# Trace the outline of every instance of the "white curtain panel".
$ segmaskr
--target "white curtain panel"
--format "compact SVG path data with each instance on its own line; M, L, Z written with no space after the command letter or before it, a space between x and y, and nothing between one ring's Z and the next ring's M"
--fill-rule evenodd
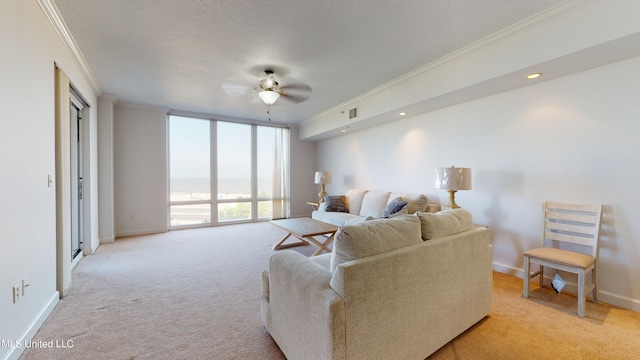
M275 131L275 147L274 165L273 188L273 219L281 219L290 217L289 184L289 160L290 156L289 141L289 129L280 128Z

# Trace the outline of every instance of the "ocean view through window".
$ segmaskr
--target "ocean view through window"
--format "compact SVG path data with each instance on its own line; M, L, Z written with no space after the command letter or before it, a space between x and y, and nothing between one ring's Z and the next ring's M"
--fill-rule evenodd
M288 186L282 186L288 184L288 129L250 124L236 123L170 115L169 120L169 219L171 228L209 226L224 223L246 222L272 219L274 215L274 193L276 204L277 216L282 218L282 203L286 204L284 212L288 209Z

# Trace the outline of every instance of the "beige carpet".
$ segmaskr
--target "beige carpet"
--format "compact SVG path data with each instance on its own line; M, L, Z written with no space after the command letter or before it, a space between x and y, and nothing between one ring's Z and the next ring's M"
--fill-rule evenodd
M268 257L275 252L270 248L284 235L283 231L267 223L260 223L191 230L175 231L164 234L119 239L113 244L103 244L95 255L85 258L74 271L70 295L62 300L33 341L58 341L74 345L69 348L46 349L28 348L20 359L285 359L260 322L260 274L267 266ZM521 298L522 280L495 272L493 312L489 316L434 354L428 359L640 359L640 314L615 308L604 304L594 305L588 301L585 319L575 315L575 298L546 289L535 289L530 300ZM316 250L310 246L294 248L307 255Z

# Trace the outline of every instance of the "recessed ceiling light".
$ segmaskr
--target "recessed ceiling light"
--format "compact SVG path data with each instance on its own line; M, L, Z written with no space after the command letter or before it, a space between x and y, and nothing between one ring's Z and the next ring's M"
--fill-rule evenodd
M343 133L346 133L347 131L347 129L341 129L342 134Z
M532 73L527 76L527 79L533 79L537 78L541 76L541 73Z
M399 114L400 116L404 116L408 114L405 112L400 112Z

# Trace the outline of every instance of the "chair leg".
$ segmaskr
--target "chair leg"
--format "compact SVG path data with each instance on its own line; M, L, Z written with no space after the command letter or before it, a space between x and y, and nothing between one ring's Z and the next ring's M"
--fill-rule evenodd
M524 263L523 284L523 296L524 298L528 298L529 294L530 270L530 259L528 256L524 256Z
M579 271L578 274L578 315L582 317L584 317L585 309L585 305L586 301L585 296L585 280L586 280L584 271Z
M594 266L595 267L591 270L592 278L592 283L594 286L592 291L592 295L593 303L596 304L598 303L598 280L596 267Z
M542 288L543 288L544 284L544 266L540 265L539 270L539 287Z

